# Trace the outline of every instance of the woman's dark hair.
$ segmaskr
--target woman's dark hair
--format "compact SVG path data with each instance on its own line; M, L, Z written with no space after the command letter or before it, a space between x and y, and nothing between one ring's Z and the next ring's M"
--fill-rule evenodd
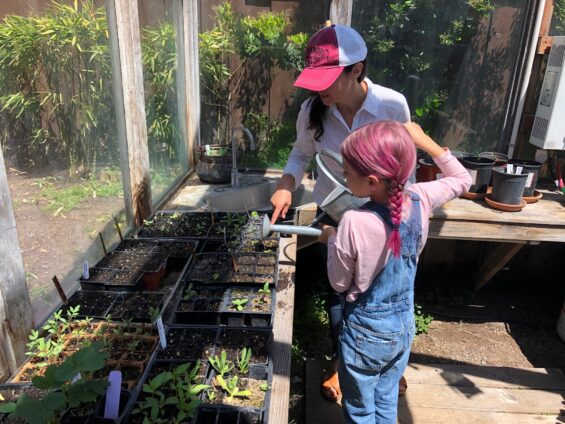
M328 107L323 104L319 95L316 93L310 97L310 115L309 117L310 125L307 129L314 130L314 140L319 141L324 132L323 121L325 117ZM366 75L366 60L362 61L363 68L357 80L360 84L363 81ZM350 73L356 64L352 64L345 67L343 72Z

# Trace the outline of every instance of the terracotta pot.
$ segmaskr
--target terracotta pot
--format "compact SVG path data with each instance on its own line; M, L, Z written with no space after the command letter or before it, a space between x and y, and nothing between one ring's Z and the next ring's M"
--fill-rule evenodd
M435 163L432 158L426 157L418 160L418 168L416 174L416 178L417 182L424 182L433 181L441 177L441 171Z
M145 272L142 278L145 291L146 290L154 290L158 288L160 283L166 272L166 264L164 263L157 271L151 272Z

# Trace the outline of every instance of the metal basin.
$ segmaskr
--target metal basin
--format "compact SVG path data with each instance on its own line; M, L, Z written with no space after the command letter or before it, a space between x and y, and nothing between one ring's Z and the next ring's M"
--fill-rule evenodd
M215 210L229 212L242 212L251 210L266 211L273 209L269 200L276 189L277 181L269 181L249 185L238 188L226 188L224 193L212 194L204 199L204 203ZM301 185L293 194L291 207L295 207L312 202L312 193Z

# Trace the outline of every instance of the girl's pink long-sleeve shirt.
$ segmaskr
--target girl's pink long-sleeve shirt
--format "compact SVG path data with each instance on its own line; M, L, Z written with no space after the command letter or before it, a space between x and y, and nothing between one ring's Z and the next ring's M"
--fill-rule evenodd
M340 220L337 235L329 237L327 268L329 280L333 288L339 292L347 292L346 301L354 301L359 293L366 291L374 279L384 267L388 259L391 250L387 248L387 240L391 230L387 225L372 212L367 210L352 210L345 213ZM443 173L443 178L435 181L413 184L406 188L403 201L403 221L409 217L411 204L410 193L419 194L422 222L422 241L417 254L423 249L428 233L430 213L436 208L467 191L472 182L470 174L447 149L442 155L433 159Z

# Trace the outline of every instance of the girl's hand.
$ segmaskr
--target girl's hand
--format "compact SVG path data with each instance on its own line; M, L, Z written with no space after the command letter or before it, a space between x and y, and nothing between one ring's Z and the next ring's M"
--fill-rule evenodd
M329 225L327 225L321 224L322 228L322 232L319 237L318 240L320 243L327 244L328 242L329 237L337 234L337 232L336 228Z
M435 141L428 136L418 124L412 122L408 122L403 124L406 129L413 140L416 147L419 148L429 154L430 156L435 157L441 156L444 152L443 148L438 145Z

